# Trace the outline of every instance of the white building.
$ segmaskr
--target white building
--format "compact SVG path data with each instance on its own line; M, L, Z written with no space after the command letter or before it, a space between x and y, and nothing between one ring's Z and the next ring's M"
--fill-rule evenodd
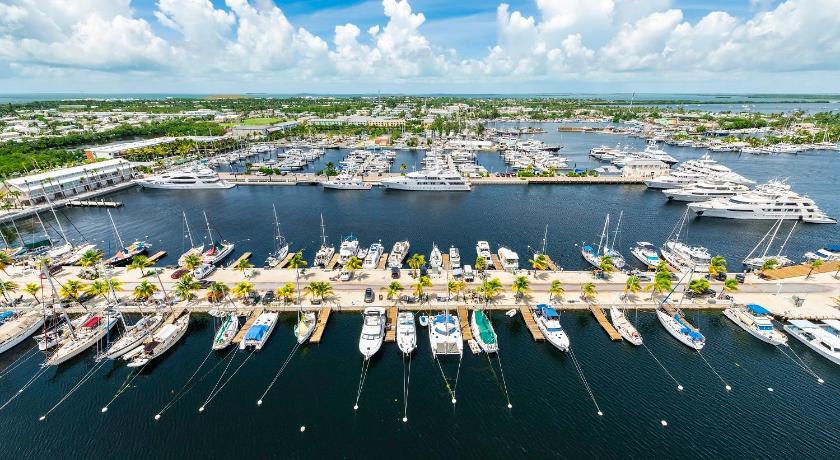
M668 165L661 161L653 159L632 159L627 161L622 168L622 177L641 178L652 178L671 173Z
M134 170L130 163L123 159L114 159L93 163L55 170L5 181L7 192L16 192L21 205L26 206L46 203L48 199L53 200L65 198L132 180L134 175Z
M157 145L170 143L181 139L190 140L201 143L213 142L224 138L221 136L184 136L182 137L161 137L137 141L123 142L97 147L91 147L84 150L85 154L89 160L102 159L110 159L119 157L131 150Z

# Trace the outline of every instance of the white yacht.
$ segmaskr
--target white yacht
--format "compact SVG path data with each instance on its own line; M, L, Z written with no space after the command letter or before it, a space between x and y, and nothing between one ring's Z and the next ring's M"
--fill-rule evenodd
M208 233L208 239L211 243L210 247L203 252L201 256L202 262L206 264L210 264L214 265L219 263L223 260L234 250L235 244L226 240L214 241L210 225L206 213L204 215Z
M787 336L781 332L775 329L770 312L760 305L754 304L749 304L745 306L733 306L724 310L722 314L740 327L755 337L767 343L774 345L786 345L788 340Z
M610 316L612 324L623 338L635 346L640 346L643 342L642 338L635 327L626 317L623 311L614 305L610 307Z
M650 242L643 241L641 242L636 242L635 246L631 248L630 253L638 260L648 268L656 268L659 264L661 260L659 256L659 249Z
M384 250L383 245L379 242L371 244L363 262L363 269L375 269L378 267L379 261L383 254Z
M699 350L703 348L705 344L705 337L692 325L688 321L680 310L664 302L656 309L657 318L663 326L672 336L685 345L692 349Z
M299 312L298 319L294 327L294 333L298 344L302 344L307 341L314 331L317 321L317 316L315 312L304 312Z
M380 349L384 339L386 323L386 309L382 307L367 307L363 313L363 326L360 334L359 345L359 350L365 359L369 359Z
M258 316L255 322L247 330L244 337L240 343L240 349L244 350L249 347L252 347L256 350L261 350L264 346L272 332L278 320L279 314L275 312L264 312Z
M802 196L790 190L788 185L776 182L772 182L759 187L755 190L725 198L714 199L709 201L689 204L689 209L702 216L736 219L765 220L798 220L809 223L830 224L837 223L836 219L830 217L817 207L814 201L806 196Z
M686 161L669 174L646 180L645 183L649 188L660 188L664 189L680 187L701 180L709 180L717 182L727 182L736 184L749 185L753 184L754 182L734 172L726 166L720 164L707 155L705 155L699 159Z
M406 355L410 354L417 348L417 338L414 313L405 311L398 314L396 329L396 339L399 350Z
M735 184L723 182L721 183L706 181L699 182L687 185L681 188L666 189L661 192L671 201L699 202L706 201L717 198L725 198L749 191L749 187L739 184Z
M489 242L481 240L477 242L476 251L477 257L482 258L486 261L486 264L489 269L493 267L492 257L491 255Z
M503 246L498 249L497 254L504 270L507 271L516 271L519 267L519 257L517 253L510 249Z
M820 260L825 262L836 261L840 260L840 244L829 244L824 247L819 249L815 251L805 253L804 257L807 261Z
M111 344L109 348L104 352L104 357L108 359L116 359L133 350L140 346L147 337L155 331L162 322L164 318L160 313L155 315L145 316L141 317L134 325L128 326L120 338Z
M32 311L24 313L5 312L4 316L4 320L0 326L0 354L14 347L27 339L42 327L44 322L44 316L42 312L38 311Z
M459 249L457 247L451 246L449 249L450 264L452 269L460 268L461 264Z
M421 191L467 191L471 190L470 184L456 171L444 170L425 170L421 171L411 172L403 175L385 178L381 179L381 185L387 189Z
M228 189L236 186L221 179L218 174L211 169L204 167L189 167L137 180L136 183L144 188L159 189Z
M441 312L434 316L430 317L428 326L431 348L433 356L453 354L462 355L463 351L463 342L459 318L447 312Z
M341 174L331 179L324 181L322 184L324 189L351 190L370 190L372 186L361 179L347 174Z
M403 241L399 241L394 244L391 252L388 256L387 265L390 268L401 268L403 262L408 255L410 246L409 241L405 240Z
M128 367L142 367L165 353L170 349L185 335L189 322L189 312L178 318L172 323L164 325L159 329L139 347L135 351L127 353L125 357L129 362L125 365Z
M539 329L542 333L546 340L558 349L565 352L569 350L570 344L569 338L562 326L560 322L558 312L553 308L545 304L539 304L532 311L532 315Z
M71 335L61 342L57 350L44 362L44 366L49 366L58 365L76 356L91 347L104 337L118 321L118 315L112 312L108 312L104 315L95 315L90 318L74 331Z
M699 272L704 272L708 271L708 266L711 261L711 256L707 248L699 246L691 246L681 241L671 240L665 242L660 251L664 260L679 271L686 272L692 268Z
M274 228L274 238L275 248L273 252L269 254L266 260L266 264L269 268L273 268L280 264L289 254L289 245L285 238L281 232L279 222L277 215L276 208L273 203Z
M836 364L840 365L840 320L824 320L822 324L817 324L807 320L790 320L789 323L783 326L784 330L817 353Z
M342 266L353 257L355 257L359 250L359 243L358 239L351 235L342 240L339 250L339 254L338 263Z
M436 244L434 244L430 254L429 261L429 266L433 269L437 269L441 268L443 263L441 251Z
M226 348L231 344L233 339L239 331L239 317L235 312L233 313L227 314L216 332L214 338L212 345L212 350L221 350Z

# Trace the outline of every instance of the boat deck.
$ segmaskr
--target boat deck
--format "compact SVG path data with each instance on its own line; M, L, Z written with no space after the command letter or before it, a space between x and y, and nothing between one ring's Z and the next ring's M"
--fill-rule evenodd
M534 341L544 341L545 339L542 333L536 323L534 319L528 306L521 306L519 309L520 315L523 319L527 328L531 334Z
M159 251L154 254L148 257L148 262L152 263L156 262L168 254L167 253L166 251Z
M496 254L491 254L491 259L493 267L496 270L500 270L500 271L504 269L500 261L500 260Z
M333 270L336 266L337 265L339 256L338 253L335 253L327 264L325 268L328 270Z
M257 308L252 311L245 323L238 332L231 342L234 344L239 344L244 338L248 330L253 324L259 316L259 315L263 313L264 308Z
M590 309L593 314L598 322L605 331L612 341L621 341L622 337L612 324L608 320L603 310L600 306L594 304L590 304Z
M442 254L442 268L445 270L451 270L451 265L450 258L449 254Z
M319 313L315 329L309 341L311 343L320 343L323 334L326 326L328 322L332 309L329 307L322 307Z
M395 341L397 325L398 309L397 307L390 307L387 312L388 320L386 332L385 337L385 342L393 342Z
M295 253L290 251L284 259L280 262L278 264L275 268L285 268L290 262L293 257L294 257Z
M469 341L473 339L472 331L470 325L468 310L465 306L458 306L458 314L463 341Z
M767 270L762 273L763 277L769 280L778 280L790 278L807 276L811 269L810 264L800 264L771 270ZM828 273L837 271L840 266L840 261L824 262L820 267L814 269L812 274Z
M378 264L377 269L385 269L385 268L387 264L388 253L387 252L383 252L383 253L379 260Z

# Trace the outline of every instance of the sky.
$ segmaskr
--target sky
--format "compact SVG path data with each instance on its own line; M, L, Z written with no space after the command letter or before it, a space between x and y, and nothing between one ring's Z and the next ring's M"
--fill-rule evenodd
M0 93L330 93L693 93L840 93L840 0L454 0L0 0Z

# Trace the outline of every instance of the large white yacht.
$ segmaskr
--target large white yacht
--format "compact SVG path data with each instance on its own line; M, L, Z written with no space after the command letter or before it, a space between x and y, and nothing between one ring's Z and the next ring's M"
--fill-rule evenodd
M405 240L403 241L399 241L394 244L390 253L387 260L387 264L389 268L401 268L403 262L408 255L410 246L409 241Z
M743 307L733 306L724 310L723 314L737 325L755 337L767 343L774 345L786 345L788 339L786 335L775 329L769 311L760 305L754 304L749 304Z
M222 180L216 172L209 168L192 166L137 180L137 184L144 188L161 189L228 189L234 187L235 185Z
M384 187L390 189L420 191L467 191L471 190L470 184L456 171L446 170L424 170L409 173L405 175L396 176L382 179L380 184Z
M382 307L367 307L363 313L363 325L360 336L359 343L359 349L365 359L369 359L380 349L384 339L386 322L386 310Z
M355 257L358 253L359 249L359 240L352 235L348 236L343 239L339 249L339 254L338 263L343 266L351 257Z
M383 254L384 250L383 245L379 242L371 244L369 248L366 256L363 262L362 268L367 269L373 269L377 268L380 259Z
M689 203L689 209L702 216L736 219L765 220L783 219L788 220L799 220L809 223L837 223L836 219L829 217L809 197L800 195L790 190L789 185L776 182L771 182L761 186L754 190L726 198L719 198L704 202Z
M539 304L532 311L533 318L543 335L553 346L562 351L568 351L570 345L570 341L568 336L565 332L559 320L559 314L555 309L545 304Z
M493 267L493 263L489 243L482 240L477 242L476 248L476 252L477 256L484 259L488 268Z
M519 267L519 257L517 253L510 249L506 247L500 247L497 253L501 264L505 271L516 271Z
M814 351L836 364L840 365L840 320L824 320L822 324L813 323L807 320L790 320L790 324L783 325L784 330L799 340Z
M727 167L710 158L707 154L697 160L690 160L683 163L673 172L667 175L661 176L644 181L649 188L657 188L664 189L680 187L703 179L719 182L727 182L736 184L749 185L754 184L754 181L748 179L734 172Z
M365 183L362 179L346 174L341 174L331 179L323 182L322 184L325 189L354 190L367 190L371 189L371 183Z
M724 182L701 181L679 188L666 189L661 192L670 200L678 201L697 202L706 201L716 198L725 198L749 191L749 187L739 184L735 184Z

